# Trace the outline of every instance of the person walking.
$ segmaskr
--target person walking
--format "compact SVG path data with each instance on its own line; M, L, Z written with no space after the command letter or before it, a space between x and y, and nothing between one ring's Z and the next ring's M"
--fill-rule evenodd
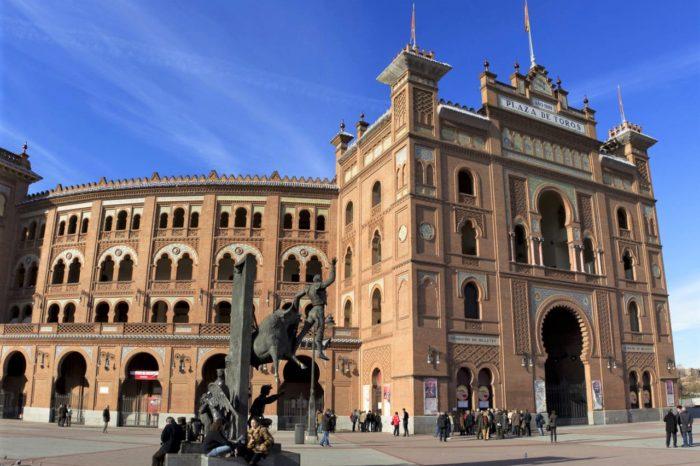
M72 409L70 405L67 405L66 410L66 414L65 425L66 427L70 427L72 422Z
M474 417L471 411L467 409L465 416L465 423L466 431L467 435L471 435L473 434L474 424Z
M449 418L447 413L442 413L438 418L437 424L439 432L439 441L446 442L448 435Z
M59 427L63 427L65 422L66 413L66 409L65 405L61 404L58 409L57 411L58 421L57 419L58 425Z
M366 422L367 414L365 411L361 411L359 415L359 419L360 431L362 432L366 432L367 430L367 426Z
M356 430L356 425L358 421L359 417L358 411L355 409L350 415L350 420L352 424L352 432L355 432Z
M679 425L682 437L683 443L682 447L692 447L693 445L692 431L693 417L686 406L679 415Z
M671 436L673 439L673 445L675 449L677 446L677 441L678 421L676 416L673 411L673 409L669 409L663 420L665 424L666 438L666 447L669 448L670 444Z
M102 433L107 433L108 426L110 421L110 414L109 405L108 405L103 409L102 416L103 424L104 424L103 428Z
M331 447L329 436L331 430L331 426L332 422L330 409L328 409L323 415L321 419L321 425L322 437L320 443L322 447L326 446Z
M537 413L535 419L536 426L539 431L541 436L545 436L544 428L545 422L544 417L542 413Z
M484 411L480 414L479 421L479 430L481 434L481 438L487 441L489 440L490 428L490 421L488 413Z
M173 417L166 417L166 423L161 434L161 445L152 458L152 466L163 466L165 459L165 455L169 453L178 453L180 448L181 443L184 437L184 433L183 433Z
M549 425L548 423L550 434L550 442L553 443L557 443L557 421L558 417L555 410L554 410L550 413L549 420Z
M409 436L409 415L405 408L402 409L403 412L402 415L403 424L404 436Z
M520 413L516 410L515 412L514 410L511 420L511 426L512 424L511 434L514 436L520 437L520 430L521 418Z
M394 428L393 433L394 436L399 436L400 434L400 425L401 423L398 412L395 412L395 413L392 418L391 423Z
M526 432L528 437L531 437L531 427L532 417L528 410L525 410L524 414L523 415L523 422L524 432Z

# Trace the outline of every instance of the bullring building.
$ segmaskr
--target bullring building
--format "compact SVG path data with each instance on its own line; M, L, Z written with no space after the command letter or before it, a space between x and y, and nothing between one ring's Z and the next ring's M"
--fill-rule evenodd
M626 120L599 140L594 111L585 99L581 108L573 106L564 87L536 63L523 72L517 65L508 79L499 80L486 61L480 79L481 107L475 110L439 97L439 81L452 68L431 53L407 45L378 76L389 94L386 112L370 123L361 118L352 129L342 126L331 140L337 168L334 179L224 175L214 172L191 176L108 179L28 195L30 185L39 180L26 153L0 152L0 323L1 415L51 423L60 404L71 404L74 423L97 424L107 405L117 426L157 426L168 415L192 416L198 398L223 364L228 345L233 263L247 253L255 255L258 266L254 294L256 321L285 304L317 273L328 276L332 258L338 257L337 280L330 290L328 310L335 318L329 362L317 361L314 378L293 363L282 365L279 387L285 394L267 409L280 430L304 421L312 382L319 406L334 408L342 428L351 409L380 410L385 415L406 407L417 431L432 430L436 411L498 407L543 411L555 409L568 422L597 424L659 419L662 408L674 404L678 394L665 276L648 150L657 141ZM253 392L275 380L265 365L252 378ZM301 349L301 358L310 363L309 349Z

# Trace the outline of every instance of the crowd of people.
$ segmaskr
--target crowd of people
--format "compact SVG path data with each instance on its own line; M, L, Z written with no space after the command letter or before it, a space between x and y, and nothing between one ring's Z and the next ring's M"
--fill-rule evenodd
M350 415L350 419L352 424L352 431L369 432L382 432L382 416L380 412L371 410L365 411L354 410Z
M57 423L59 427L70 427L72 423L72 409L70 405L61 404L57 409L56 412Z
M675 409L669 409L663 420L665 424L666 438L666 447L670 448L671 438L673 441L673 448L677 447L677 434L680 430L682 438L682 443L681 447L692 447L693 443L692 430L693 418L692 414L687 407L683 407L679 405Z
M534 416L527 410L509 410L487 409L478 411L464 410L456 410L450 413L446 412L441 413L437 416L434 436L441 441L446 441L454 435L467 436L475 436L486 441L490 439L503 439L509 437L532 436L532 425L533 419L540 436L545 436L545 428L549 433L551 443L557 443L557 421L558 417L555 411L551 412L546 420L543 413L538 413Z

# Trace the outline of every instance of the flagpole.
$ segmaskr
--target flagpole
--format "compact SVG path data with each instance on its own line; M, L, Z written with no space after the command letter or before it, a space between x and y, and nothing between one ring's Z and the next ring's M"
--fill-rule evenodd
M530 69L534 68L536 65L534 50L530 21L529 16L529 11L528 7L527 0L525 0L524 10L525 20L525 28L528 34L529 43L530 59Z
M411 40L412 44L411 44L414 49L416 48L416 25L415 6L415 2L413 2L412 7L411 28Z
M623 103L621 91L621 86L618 84L617 88L618 98L619 109L621 118L621 122L624 124L626 122L626 118L625 116Z

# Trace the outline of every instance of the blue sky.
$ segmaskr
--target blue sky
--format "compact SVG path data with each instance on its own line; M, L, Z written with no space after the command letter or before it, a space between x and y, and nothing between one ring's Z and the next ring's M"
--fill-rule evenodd
M269 173L275 169L290 175L333 176L334 156L329 141L343 118L351 129L362 111L372 121L388 107L388 89L374 78L409 39L410 1L154 1L4 1L0 3L0 145L16 152L26 139L34 168L45 177L33 190L109 178L145 177L155 171L165 174L208 173L212 168L225 173ZM700 228L700 205L695 196L700 163L700 94L696 88L700 74L700 1L638 1L632 2L531 0L529 4L537 59L570 91L571 104L579 104L586 93L597 112L600 138L618 121L615 87L622 85L627 118L661 141L651 150L652 172L658 204L678 363L699 367L700 254L695 235ZM487 57L493 71L506 80L516 59L525 67L529 61L521 1L416 1L418 43L455 67L440 83L441 97L472 106L479 106L478 76Z

